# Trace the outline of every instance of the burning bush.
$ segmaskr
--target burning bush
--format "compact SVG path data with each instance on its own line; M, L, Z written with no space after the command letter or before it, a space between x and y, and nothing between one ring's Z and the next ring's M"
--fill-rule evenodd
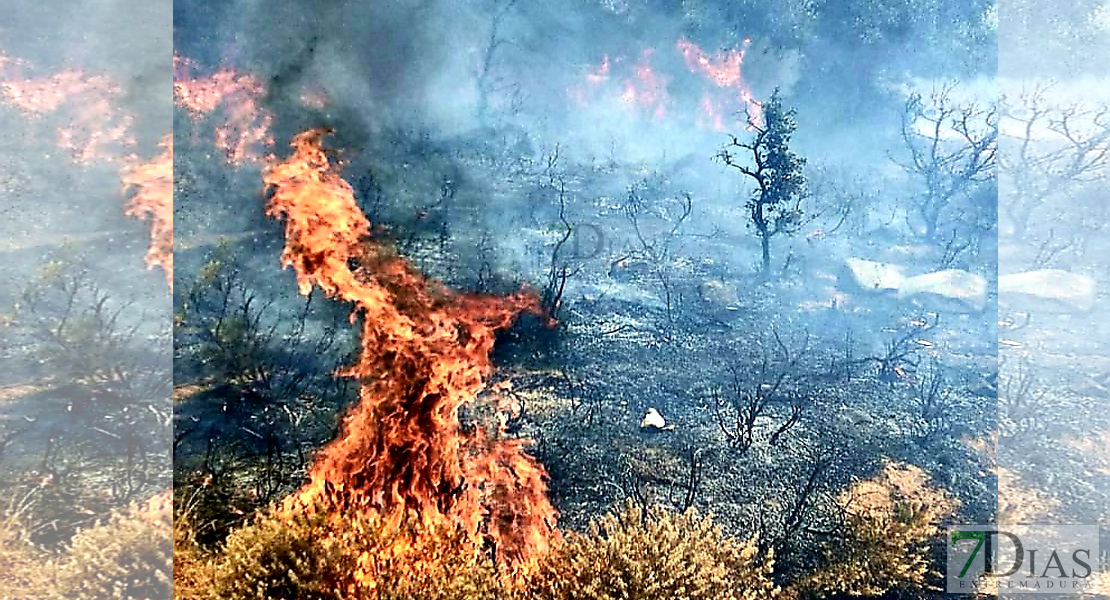
M295 270L300 291L307 296L317 286L328 296L353 303L356 318L361 317L362 340L358 362L342 373L360 381L360 402L345 419L342 434L321 452L310 472L311 482L285 505L293 513L322 504L333 514L353 514L397 524L416 512L426 525L461 531L476 553L491 547L499 563L523 569L546 551L555 537L555 511L546 496L545 471L524 449L526 442L476 427L464 431L458 411L478 399L492 370L490 356L497 331L508 327L521 311L539 312L538 298L526 291L505 297L460 294L424 277L387 246L370 239L371 224L356 203L353 189L340 175L322 145L323 130L315 130L294 137L292 156L268 169L263 179L272 193L266 213L285 222L284 263Z

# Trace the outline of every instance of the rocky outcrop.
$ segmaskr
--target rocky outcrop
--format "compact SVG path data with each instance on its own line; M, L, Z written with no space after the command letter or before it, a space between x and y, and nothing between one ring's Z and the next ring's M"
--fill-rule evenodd
M900 288L905 277L903 266L861 259L855 257L846 259L840 278L840 285L845 291L854 292L895 292Z
M911 299L933 310L944 312L962 312L975 313L985 310L987 302L988 282L984 277L966 271L953 269L934 272L904 279L897 293L899 299Z
M1045 269L1008 275L999 277L999 302L1005 305L1029 312L1082 313L1093 310L1097 295L1097 284L1091 277L1062 270L1052 269Z

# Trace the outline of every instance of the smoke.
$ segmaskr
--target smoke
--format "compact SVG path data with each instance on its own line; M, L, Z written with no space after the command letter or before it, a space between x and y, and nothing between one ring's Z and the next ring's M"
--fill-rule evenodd
M798 107L799 129L793 145L815 165L862 162L889 165L888 150L900 144L896 136L901 97L891 90L913 77L932 77L947 55L956 72L959 62L944 45L920 42L938 19L889 24L878 15L856 15L866 6L831 7L793 0L777 6L703 2L600 2L593 0L548 3L519 0L400 0L373 3L342 1L306 7L290 0L219 3L185 0L175 5L174 51L208 69L231 68L255 76L267 89L260 106L273 115L273 143L279 153L298 132L321 126L332 128L359 197L375 203L376 186L392 186L373 221L405 220L429 210L449 188L455 210L444 217L454 239L477 223L493 231L513 231L531 198L517 175L526 171L535 176L558 148L561 166L624 165L632 172L662 176L673 190L692 192L702 214L732 206L747 193L740 178L711 160L730 134L746 135L744 108L754 109L778 89L788 105ZM739 80L716 77L681 49L686 41L716 69L742 52ZM611 203L625 191L594 187L584 192ZM463 156L498 154L507 166L495 168ZM510 264L502 255L493 263Z
M607 55L627 66L637 62L645 51L651 53L651 66L667 81L674 105L670 111L690 117L699 110L700 94L691 90L708 85L688 70L674 44L684 37L683 20L663 12L640 10L635 12L588 2L563 3L558 6L510 0L458 1L333 2L306 11L302 3L242 1L217 7L203 2L178 3L175 36L176 52L214 68L224 63L254 73L269 83L270 102L289 129L278 134L286 139L307 126L335 125L341 140L355 127L354 139L389 126L429 129L448 136L483 127L513 125L573 148L584 146L583 155L611 154L614 144L638 159L651 147L650 156L675 155L677 146L691 146L686 126L668 127L638 116L618 102L602 103L584 112L570 102L567 91ZM751 84L759 97L766 98L775 87L789 89L797 80L801 60L798 51L772 47L766 40L756 40L745 68L756 75ZM329 99L329 112L308 123L300 98L306 89L319 90ZM691 39L712 54L739 48L744 39L716 36L712 39ZM731 113L730 120L739 128L743 121Z
M124 126L135 143L123 147L107 144L101 148L121 159L123 151L147 159L159 154L158 141L171 131L170 77L164 60L171 50L169 1L140 2L119 0L66 0L48 3L16 0L6 5L6 16L0 28L0 53L22 65L12 72L18 77L45 81L64 72L73 74L72 79L96 82L92 91L78 96L63 109L35 117L5 103L2 124L4 137L13 145L0 167L9 182L19 182L9 187L5 207L14 230L11 238L15 248L64 235L89 236L105 232L133 232L137 261L140 266L145 234L143 224L123 216L119 163L78 157L82 150L59 148L59 129L71 128L78 144L102 135L115 135L96 128Z
M135 133L139 152L144 155L156 155L159 141L171 128L171 99L167 93L172 79L166 68L166 58L171 50L169 1L137 2L133 0L64 0L46 3L27 0L15 0L6 5L4 24L0 28L0 49L9 55L32 63L48 73L70 68L107 76L123 88L124 92L114 108L132 113L136 119Z

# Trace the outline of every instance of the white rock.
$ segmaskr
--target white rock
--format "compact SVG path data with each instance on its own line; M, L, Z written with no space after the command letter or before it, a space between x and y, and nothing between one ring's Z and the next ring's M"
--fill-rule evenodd
M1057 269L1046 269L1002 276L999 279L999 302L1009 305L1016 305L1031 312L1088 312L1093 310L1097 294L1097 286L1095 280L1087 276Z
M649 408L647 412L640 422L640 430L663 431L673 429L673 426L668 427L667 423L661 414L654 408Z
M987 300L988 282L984 277L961 270L944 270L917 276L905 278L898 290L898 299L912 299L940 312L979 312L985 309Z
M884 292L897 291L905 278L903 266L866 260L852 257L845 260L845 273L848 277L850 285L855 287L845 291L861 291Z

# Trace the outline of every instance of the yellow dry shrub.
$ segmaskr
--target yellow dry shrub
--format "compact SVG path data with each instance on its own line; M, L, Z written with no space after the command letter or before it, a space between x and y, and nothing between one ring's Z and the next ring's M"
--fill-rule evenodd
M311 511L294 515L282 511L265 515L231 534L217 562L208 591L199 597L226 600L532 600L650 600L760 600L773 598L778 590L770 578L774 558L760 553L754 542L742 543L723 535L710 519L697 516L693 511L678 515L659 509L645 511L630 505L623 512L597 520L587 534L573 535L523 577L499 572L486 552L478 552L457 532L428 527L413 521L387 524L372 516Z
M682 514L674 514L659 508L646 510L628 503L620 514L610 514L594 522L588 534L571 534L561 548L552 553L544 563L531 597L546 600L742 600L770 599L776 595L777 589L771 579L773 556L759 552L754 540L743 543L725 536L710 518L701 518L692 510Z
M173 599L178 600L205 600L213 585L212 581L214 565L212 558L197 542L195 535L195 523L194 516L188 507L175 509L173 528Z
M318 600L343 598L338 589L338 582L353 569L353 561L344 557L334 541L317 533L314 521L299 519L291 522L271 516L265 516L233 532L228 538L224 549L215 569L210 597L231 600Z
M874 478L858 482L841 495L839 500L845 512L847 529L845 538L828 549L826 567L799 582L794 591L804 596L826 596L839 595L877 597L893 591L908 593L927 589L930 577L939 576L933 569L929 545L940 533L940 522L952 515L958 503L946 493L930 484L928 475L918 467L900 463L888 462Z
M0 600L37 600L48 596L54 577L54 564L35 551L26 540L23 528L17 519L9 517L0 517Z
M353 514L335 515L323 511L304 514L271 513L231 534L216 564L210 597L231 600L313 600L336 599L365 600L465 600L500 597L501 583L490 560L479 554L459 536L443 531L426 529L414 522L388 526L373 516Z
M173 542L172 535L173 522L171 495L167 492L142 505L117 515L105 523L80 532L75 536L60 562L54 596L71 600L98 600L115 598L134 600L163 600L170 597L172 589Z

